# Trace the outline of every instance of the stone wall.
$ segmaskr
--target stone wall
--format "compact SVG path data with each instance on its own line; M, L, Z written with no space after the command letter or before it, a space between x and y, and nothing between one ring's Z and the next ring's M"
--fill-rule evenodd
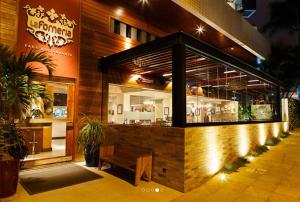
M198 127L188 128L185 129L185 163L184 167L185 173L184 191L186 192L198 187L208 178L213 175L221 169L222 169L225 163L232 161L239 157L244 156L257 145L264 145L267 139L273 137L277 137L283 130L288 131L287 123L278 122L276 123L246 124L237 125L215 126Z
M119 142L146 148L151 148L153 152L153 181L183 192L187 192L199 186L207 179L223 168L225 162L232 161L240 156L244 156L253 148L259 144L264 145L267 138L278 136L281 131L288 129L288 124L279 122L277 123L246 124L219 126L208 126L184 128L173 128L161 127L139 126L117 125L108 125L105 130L108 142Z

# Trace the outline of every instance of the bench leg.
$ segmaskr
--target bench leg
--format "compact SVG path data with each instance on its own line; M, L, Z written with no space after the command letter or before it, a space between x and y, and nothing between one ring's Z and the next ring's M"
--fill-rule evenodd
M136 168L135 177L135 186L138 186L139 183L143 173L142 160L142 159L140 156L137 160Z
M143 159L145 167L144 168L144 177L147 181L151 181L152 175L152 156L148 156L150 157L144 157Z
M99 161L98 170L101 170L102 168L102 162L99 158Z

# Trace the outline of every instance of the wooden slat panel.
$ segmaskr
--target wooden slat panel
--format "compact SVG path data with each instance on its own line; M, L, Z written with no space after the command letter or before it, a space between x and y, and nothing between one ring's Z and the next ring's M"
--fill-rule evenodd
M13 49L14 49L16 44L17 26L17 19L18 21L17 12L17 8L18 8L17 4L17 0L0 0L0 43L8 46Z
M158 28L146 22L148 21L142 16L140 16L133 10L126 8L126 5L119 1L101 0L102 1L90 0L86 0L81 2L81 34L80 57L80 70L79 87L78 100L79 114L83 113L95 116L101 115L101 106L102 90L101 73L98 72L97 67L97 58L101 56L105 56L113 54L134 46L138 45L137 40L132 40L110 32L109 29L110 17L114 18L133 26L158 36L163 36L167 34ZM121 7L124 9L124 16L115 16L116 9ZM114 79L120 80L119 75L111 76Z

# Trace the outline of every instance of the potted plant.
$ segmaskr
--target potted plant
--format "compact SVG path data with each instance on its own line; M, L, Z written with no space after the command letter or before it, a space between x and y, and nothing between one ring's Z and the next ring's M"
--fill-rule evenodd
M40 82L36 81L37 72L42 68L46 68L50 76L55 67L52 58L47 55L46 52L40 52L28 51L17 56L15 52L9 50L9 48L0 44L0 113L1 117L0 124L0 184L6 186L0 186L0 197L7 197L15 193L17 185L20 161L26 157L28 153L28 149L23 138L21 131L18 129L17 124L24 122L31 112L31 103L40 98L49 98L45 88Z
M0 198L7 197L14 194L16 192L18 181L18 176L20 165L20 160L23 160L28 154L28 149L21 133L17 128L15 124L2 124L1 128L0 141L0 184L4 184L6 186L1 186L0 191Z
M95 118L90 118L85 116L81 121L81 126L79 134L78 142L81 149L82 148L83 149L86 163L86 166L91 167L97 167L99 162L99 151L100 145L104 142L105 136L104 130L103 129L103 125L100 120L99 120Z

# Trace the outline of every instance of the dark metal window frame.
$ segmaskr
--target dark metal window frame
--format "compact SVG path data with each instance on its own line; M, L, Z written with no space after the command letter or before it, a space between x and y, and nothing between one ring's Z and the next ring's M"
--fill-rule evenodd
M186 86L185 73L185 53L187 48L192 49L212 59L214 59L224 64L226 64L245 73L252 75L276 87L278 92L281 89L286 87L284 83L265 73L258 70L254 67L202 41L188 34L182 32L178 32L138 46L122 52L117 53L113 55L99 58L98 63L98 67L100 71L105 72L109 71L109 68L113 66L134 58L160 50L170 48L172 49L172 58L171 58L173 66L172 71L173 77L172 106L177 112L173 111L173 127L209 126L245 124L271 123L281 121L280 108L280 96L277 96L278 108L278 120L274 121L260 121L238 122L221 122L199 123L186 123L186 101L185 90ZM183 106L181 107L173 107L175 106Z

